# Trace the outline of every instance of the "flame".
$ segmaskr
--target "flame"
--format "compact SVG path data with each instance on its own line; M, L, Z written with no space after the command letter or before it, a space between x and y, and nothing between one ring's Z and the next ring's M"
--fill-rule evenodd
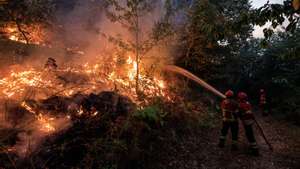
M137 105L142 106L136 94L135 87L136 78L138 70L138 63L130 55L125 56L123 65L119 65L117 55L110 55L108 60L104 62L101 60L99 61L95 59L92 63L85 63L81 65L75 65L69 66L65 65L54 70L28 67L23 67L23 70L14 70L3 77L0 78L0 99L13 99L19 101L21 106L34 116L36 120L34 124L38 124L38 131L41 131L45 135L59 131L59 127L55 121L59 121L59 117L53 118L46 114L50 113L31 106L23 100L30 99L38 100L47 98L54 95L59 96L70 97L77 93L88 94L105 90L116 90L121 94L127 96L137 103ZM142 64L140 64L138 80L140 81L140 90L145 94L145 99L161 96L169 100L172 99L169 93L167 84L165 82L160 76L147 74ZM28 26L22 25L25 31L29 33L28 37L28 43L43 45L45 44L45 35L42 26L36 25ZM7 35L8 39L22 43L26 43L26 41L15 25L10 25L5 28L4 33ZM77 105L72 113L74 112L79 116L87 116L94 117L102 113L94 109L89 112L82 107ZM70 74L74 74L86 77L81 82L65 81L61 80ZM64 118L68 120L72 119L72 115L66 115ZM78 53L84 55L84 51Z
M48 87L52 86L51 81L44 79L43 78L42 72L36 71L32 69L31 70L18 72L11 72L9 76L4 78L0 80L0 92L2 88L2 93L6 96L10 98L16 95L17 94L23 94L26 90L26 88L30 87L41 88Z
M28 70L12 72L7 76L1 79L0 80L0 91L6 98L20 98L25 97L29 87L33 88L40 97L46 97L52 94L66 96L71 96L79 92L84 93L89 93L105 89L108 90L117 89L120 93L128 96L133 99L136 99L135 87L138 69L138 62L132 57L132 53L128 52L125 56L125 64L120 66L118 63L120 56L115 54L108 56L109 60L104 63L96 60L92 63L86 63L82 65L72 66L66 66L54 72L53 77L49 77L47 71L30 68ZM138 79L140 82L140 90L144 92L145 95L150 97L155 96L162 96L166 97L168 94L166 83L159 76L152 77L145 73L144 69L142 64L139 64L139 74ZM43 26L39 24L33 24L31 25L20 25L28 37L27 38L29 43L44 45L47 38L46 33L47 33ZM56 74L63 74L65 73L71 73L80 74L88 77L84 84L77 85L77 87L67 86L57 79L58 75ZM8 37L9 39L23 43L27 43L15 23L10 23L4 26L4 32ZM70 52L74 49L67 48ZM80 54L84 55L84 52Z
M31 113L34 114L36 114L36 112L28 105L27 104L24 100L21 105L21 106Z
M137 72L137 62L132 60L131 56L129 56L127 60L127 64L132 66L130 67L128 73L128 77L131 81L135 80Z
M117 86L119 91L123 94L127 95L134 99L134 92L137 69L137 63L129 56L126 62L126 68L122 69L121 73L114 69L106 75L106 74L100 64L91 64L87 63L80 67L66 67L58 70L52 74L44 71L31 68L28 70L17 72L13 71L7 76L1 79L0 80L0 93L9 98L22 98L28 92L28 88L32 88L40 92L36 92L40 94L42 93L55 94L65 96L71 96L74 94L79 92L84 93L90 93L94 91L98 91L103 87L103 83L112 89ZM157 77L149 77L141 72L139 75L139 79L141 86L142 91L148 96L167 96L166 86L165 82ZM66 74L69 73L80 74L89 78L81 84L76 84L76 87L72 87L72 82L69 87L69 88L62 84L57 78L58 74ZM122 75L125 69L125 77Z
M29 112L35 115L38 122L41 126L41 131L50 133L55 131L53 120L46 115L46 113L39 110L34 109L24 101L24 98L31 99L45 99L52 95L57 95L69 97L77 93L89 94L94 92L98 92L104 90L108 90L117 89L118 92L129 97L139 105L144 102L138 101L135 91L135 79L137 71L137 64L129 55L124 66L117 70L116 58L108 64L113 68L108 71L102 66L105 64L93 63L95 64L86 63L81 66L66 66L58 69L52 72L48 70L42 70L30 68L20 71L15 70L10 72L8 75L0 79L0 95L3 99L10 98L21 101L21 106L25 108ZM168 88L164 80L160 79L158 76L150 77L143 72L145 71L140 71L139 78L141 86L140 87L146 97L144 103L147 103L146 99L157 96L161 96L168 100L172 100L168 90ZM82 75L88 78L78 84L63 84L57 77L63 74L68 74L71 73ZM93 117L99 114L97 111L85 112L81 106L77 111L78 116L85 114ZM71 117L66 116L69 120Z
M95 116L100 112L96 111L91 115L93 116Z
M47 93L49 95L53 94L65 96L71 96L79 92L88 94L97 91L103 90L103 83L108 88L105 90L113 89L117 86L120 93L135 99L135 84L137 69L137 63L129 56L127 59L125 67L118 71L118 69L113 69L109 72L105 73L102 66L96 63L94 64L87 63L82 66L64 67L53 72L49 72L31 68L28 70L16 72L17 71L12 71L9 75L1 79L0 80L0 93L9 98L23 98L29 91L27 90L31 88L34 90L40 95L43 93ZM149 77L141 71L139 75L139 79L141 86L141 88L145 95L152 97L153 96L164 96L168 95L167 88L165 82L158 77ZM70 83L67 87L57 78L60 74L66 74L71 73L83 75L88 78L80 84L74 84Z
M81 116L84 112L82 106L80 106L80 109L78 111L78 116Z
M142 64L141 67L139 77L140 85L140 89L146 97L143 103L138 98L135 91L135 83L137 71L137 62L128 56L124 65L119 66L117 63L119 61L114 57L106 63L96 63L86 63L82 65L63 66L53 70L49 70L23 67L23 70L14 70L9 73L0 80L0 99L5 99L9 98L19 101L21 106L34 116L34 127L38 126L36 130L43 135L48 135L60 131L59 121L61 117L50 117L48 112L32 106L24 101L26 99L35 99L33 100L45 99L53 95L69 97L77 93L88 94L105 90L117 89L120 94L125 95L135 101L138 106L142 107L151 102L148 100L157 96L161 96L170 101L172 99L171 94L168 90L168 86L165 81L156 75L150 76L145 72ZM72 111L66 112L65 120L71 120L73 116L69 113L74 113L78 116L81 117L99 118L101 113L94 109L88 112L82 106L76 105ZM83 75L86 79L79 83L62 83L58 77L62 77L70 74ZM18 151L27 153L28 149L24 145L24 149L18 150ZM46 95L40 96L42 93L46 93ZM31 93L38 93L36 95Z
M52 122L56 119L45 117L44 115L40 114L38 116L38 121L41 125L41 126L40 130L48 133L50 132L54 132L56 130L52 123L54 123Z
M44 45L44 43L46 40L46 34L42 25L38 24L34 24L30 25L21 25L22 29L25 33L29 43L32 44ZM17 25L12 23L8 23L4 28L3 31L8 38L8 39L22 43L27 43L23 35L18 29Z
M28 105L24 100L21 105L24 108L31 113L34 114L39 124L39 126L41 126L40 130L47 133L53 132L55 131L55 127L52 125L54 124L52 124L55 119L56 118L50 118L46 116L41 113L37 114L37 112L33 110L33 108Z

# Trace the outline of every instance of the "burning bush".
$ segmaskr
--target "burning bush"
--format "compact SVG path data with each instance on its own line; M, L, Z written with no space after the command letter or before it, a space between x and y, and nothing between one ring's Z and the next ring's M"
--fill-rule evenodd
M73 66L61 67L53 70L29 68L22 71L16 72L13 69L10 74L0 80L0 91L5 97L10 98L21 99L27 95L33 95L37 94L35 98L46 98L52 95L70 96L76 93L91 93L103 90L119 90L119 92L125 94L135 100L134 77L136 70L134 62L129 62L120 69L112 69L113 67L108 71L100 63L90 64L85 64L81 66ZM167 89L164 81L156 77L151 77L140 73L140 80L142 83L142 91L146 97L161 96L167 96ZM125 77L121 74L127 75Z
M22 43L26 43L40 45L46 45L45 43L48 41L45 29L46 30L44 26L40 24L22 25L20 26L23 28L19 28L16 24L12 23L9 23L2 27L1 33L2 31L4 35L7 39L8 39Z
M60 139L64 139L65 141L76 138L82 138L82 140L74 144L74 146L82 146L87 142L82 142L85 138L96 139L107 135L107 133L114 133L118 124L123 124L129 113L135 112L135 104L128 98L113 92L102 92L98 94L82 95L74 95L74 97L54 97L38 102L28 100L20 104L11 105L8 112L18 113L22 112L22 116L18 115L19 120L15 122L15 128L22 128L14 138L20 140L11 145L10 151L17 153L21 157L28 157L35 154L40 154L36 157L42 158L41 154L46 152L48 159L50 153L55 153L55 148L47 149L41 148L40 143L42 147L47 146L54 146L60 144ZM66 154L74 155L71 151L76 151L76 148L70 145L64 157L72 159ZM68 108L73 105L80 108L75 112ZM30 118L23 116L25 115L31 115ZM38 162L36 166L41 166ZM69 143L73 145L74 141ZM11 117L10 118L15 119L15 117ZM67 160L64 162L68 163Z

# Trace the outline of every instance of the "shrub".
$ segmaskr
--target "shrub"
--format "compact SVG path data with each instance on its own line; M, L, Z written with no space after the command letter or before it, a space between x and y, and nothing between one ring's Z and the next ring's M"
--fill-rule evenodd
M135 112L133 116L138 119L143 121L151 128L156 127L160 125L163 125L163 119L165 116L166 115L159 106L155 105L150 105Z

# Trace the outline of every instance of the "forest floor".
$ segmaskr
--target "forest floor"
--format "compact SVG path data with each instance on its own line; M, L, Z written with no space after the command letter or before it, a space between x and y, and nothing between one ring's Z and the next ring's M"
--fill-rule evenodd
M230 139L227 139L227 146L221 150L218 145L221 123L221 119L217 119L213 124L206 125L202 125L195 127L191 127L178 131L177 129L167 128L162 129L159 142L155 142L152 153L151 159L147 159L148 164L144 165L146 169L300 169L300 127L292 125L288 122L275 119L271 116L263 117L258 113L256 113L257 120L263 129L269 141L273 146L274 150L270 151L262 136L260 134L255 126L255 132L258 144L260 148L260 155L257 157L249 155L247 148L248 148L248 144L241 124L240 123L239 149L238 151L232 152L230 148ZM1 46L0 51L13 51L13 49L10 50L0 42ZM0 59L0 63L6 63L11 60L9 56L6 60L2 58ZM10 56L9 54L5 53L5 55Z
M217 146L219 137L219 132L221 123L219 119L216 124L210 127L205 127L196 129L182 135L177 138L178 140L174 142L170 141L168 145L163 145L167 142L161 144L160 154L158 166L153 166L148 168L185 169L300 169L300 130L299 126L294 126L286 122L277 120L270 116L264 117L257 115L257 120L264 130L266 135L275 150L271 151L256 127L255 128L255 132L258 144L260 148L260 155L257 157L249 155L247 150L248 144L241 124L240 124L239 147L239 151L232 152L230 148L230 139L227 140L227 145L225 148L221 149Z

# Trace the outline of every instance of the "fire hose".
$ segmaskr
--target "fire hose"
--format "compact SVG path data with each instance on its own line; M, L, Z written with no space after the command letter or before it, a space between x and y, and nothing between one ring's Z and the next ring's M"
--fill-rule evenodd
M258 129L265 141L271 151L273 151L273 147L268 140L264 133L263 129L262 128L256 119L257 118L253 118L256 125Z
M227 97L212 86L188 71L179 67L172 65L168 65L164 67L164 69L170 71L181 74L182 75L196 82L205 88L209 91L213 93L217 96L223 99ZM267 145L268 145L270 150L273 151L273 147L272 146L265 135L263 130L262 128L256 119L254 117L254 121L260 133L264 139Z

